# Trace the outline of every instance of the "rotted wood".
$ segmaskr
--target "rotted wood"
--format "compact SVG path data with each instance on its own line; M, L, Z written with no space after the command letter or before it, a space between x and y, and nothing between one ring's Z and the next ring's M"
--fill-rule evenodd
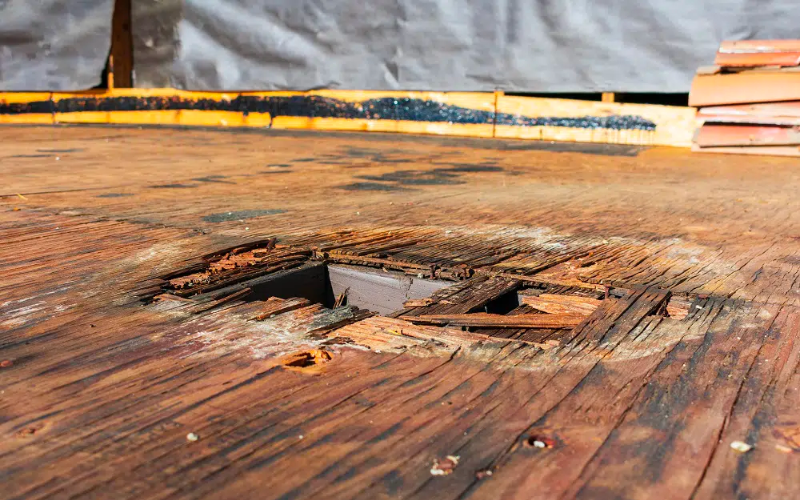
M553 314L573 314L587 316L596 310L601 305L601 300L588 297L575 296L551 294L541 294L537 295L521 294L520 299L522 303L542 312Z
M494 328L571 328L579 325L586 315L573 313L549 314L525 314L509 316L483 313L476 313L472 314L430 314L401 317L407 321L423 324Z
M281 299L277 297L270 297L263 303L263 307L257 316L253 317L253 320L260 321L297 309L311 305L310 301L304 298L299 298Z
M235 300L243 298L251 294L252 290L248 287L219 299L200 304L192 309L192 313L201 313L212 309Z
M521 286L521 282L502 278L491 278L480 278L472 280L459 287L451 287L432 297L432 304L416 307L404 314L404 316L421 316L435 314L464 314L478 310L490 302L504 295L515 291Z

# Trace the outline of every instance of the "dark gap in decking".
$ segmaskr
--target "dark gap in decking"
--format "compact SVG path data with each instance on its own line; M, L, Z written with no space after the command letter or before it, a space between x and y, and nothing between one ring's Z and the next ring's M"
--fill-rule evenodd
M338 299L344 294L345 296L338 305L347 305L386 315L403 308L403 304L408 300L427 298L438 290L450 286L451 282L422 279L408 276L402 273L369 268L343 265L333 265L322 263L312 263L292 270L261 276L220 289L209 294L210 298L226 296L248 287L252 292L242 299L248 302L264 301L274 296L283 299L303 298L328 308L334 308ZM206 297L197 296L201 300Z

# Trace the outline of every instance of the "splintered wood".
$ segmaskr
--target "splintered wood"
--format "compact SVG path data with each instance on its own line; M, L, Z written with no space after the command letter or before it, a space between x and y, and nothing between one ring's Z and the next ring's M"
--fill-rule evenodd
M276 297L270 297L264 303L263 307L257 316L253 317L253 320L260 321L274 316L310 305L310 301L304 298L297 298L283 299Z
M685 319L689 313L693 302L691 298L687 297L672 296L665 309L666 312L669 317L680 320Z
M584 319L585 315L579 314L548 314L544 315L532 314L506 316L495 314L475 313L473 314L440 314L408 316L402 318L408 321L425 324L462 326L473 327L508 328L568 328L576 326Z
M266 498L398 499L578 498L677 499L795 498L800 476L800 410L797 399L800 346L800 212L796 164L785 158L714 157L675 150L531 142L449 140L411 137L119 128L3 127L0 148L3 191L0 195L0 409L2 498L224 499ZM357 300L385 300L379 288L333 287L329 270L349 265L397 291L387 314L376 315ZM776 112L791 119L791 104Z
M552 314L570 314L588 316L600 306L602 301L588 297L561 295L549 294L531 295L525 294L521 296L521 302L539 311Z

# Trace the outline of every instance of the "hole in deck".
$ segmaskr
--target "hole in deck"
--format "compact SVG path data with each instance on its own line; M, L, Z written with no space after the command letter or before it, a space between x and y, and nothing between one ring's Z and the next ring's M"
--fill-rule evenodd
M483 312L491 314L498 314L505 315L517 309L521 304L519 294L519 290L512 290L488 302L483 308Z
M200 261L162 277L157 291L196 305L193 312L201 312L237 301L250 304L250 310L259 310L251 319L260 321L294 310L309 307L308 312L327 310L326 325L342 325L375 315L394 316L413 324L458 327L489 336L520 340L551 347L558 345L564 334L579 325L596 311L604 300L616 295L614 289L531 282L499 276L473 276L472 270L429 268L417 262L395 261L379 254L363 258L368 264L354 265L360 256L353 253L324 251L297 246L280 245L274 238L266 241L241 246L206 256Z
M334 265L322 263L312 263L301 267L262 276L210 292L211 298L227 295L245 287L250 288L251 292L242 299L247 302L264 301L273 296L283 299L302 298L330 309L341 306L350 306L384 315L403 309L405 301L428 298L436 291L452 285L451 282L431 280L408 276L404 273L345 265Z

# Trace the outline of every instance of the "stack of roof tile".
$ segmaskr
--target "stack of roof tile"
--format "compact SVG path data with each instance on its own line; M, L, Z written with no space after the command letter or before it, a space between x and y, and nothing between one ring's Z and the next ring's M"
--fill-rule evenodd
M699 107L698 118L702 124L694 136L693 151L712 152L800 156L800 40L753 40L749 41L727 41L722 43L716 57L715 66L700 68L693 82L689 99L690 106Z

